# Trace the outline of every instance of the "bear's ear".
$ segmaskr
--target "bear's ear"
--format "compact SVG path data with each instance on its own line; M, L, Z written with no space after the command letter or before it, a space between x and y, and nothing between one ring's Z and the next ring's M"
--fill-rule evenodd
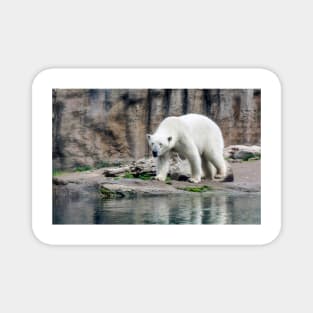
M168 141L169 143L172 139L172 136L168 137Z
M149 142L151 138L151 134L147 134L146 137Z

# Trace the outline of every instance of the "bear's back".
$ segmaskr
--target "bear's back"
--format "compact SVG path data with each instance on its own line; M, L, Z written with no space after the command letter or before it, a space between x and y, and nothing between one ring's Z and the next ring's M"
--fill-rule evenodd
M219 128L215 122L206 116L199 114L194 113L190 113L190 114L183 115L178 117L180 121L181 121L188 127L189 127L194 130L203 129L203 128L208 130L209 129L219 129Z
M184 127L192 137L198 147L200 151L204 149L208 142L212 145L216 145L222 148L224 144L223 141L223 137L220 129L218 125L214 121L203 115L191 113L192 114L183 115L177 118L183 123Z

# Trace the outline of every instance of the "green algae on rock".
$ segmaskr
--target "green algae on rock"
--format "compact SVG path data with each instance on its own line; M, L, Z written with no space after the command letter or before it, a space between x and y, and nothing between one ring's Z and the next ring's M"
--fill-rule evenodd
M210 186L205 185L203 186L189 186L180 188L176 188L178 189L190 192L199 192L199 193L208 191L212 191L214 189Z

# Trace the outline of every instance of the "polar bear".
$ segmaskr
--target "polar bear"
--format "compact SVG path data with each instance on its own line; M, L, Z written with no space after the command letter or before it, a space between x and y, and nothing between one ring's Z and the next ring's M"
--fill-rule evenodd
M201 182L201 167L206 177L210 179L217 178L226 178L227 167L223 155L224 143L222 133L218 125L206 116L198 114L187 114L176 117L167 117L162 121L154 134L147 134L147 140L152 151L153 157L157 158L157 175L155 179L165 182L169 168L169 163L171 152L177 152L182 159L188 159L191 169L191 175L190 182L197 183Z

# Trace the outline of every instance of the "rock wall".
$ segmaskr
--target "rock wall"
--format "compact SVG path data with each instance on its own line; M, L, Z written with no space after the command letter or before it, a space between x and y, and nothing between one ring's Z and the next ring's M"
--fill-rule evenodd
M261 96L260 90L244 89L237 90L231 89L224 90L216 89L121 89L54 89L52 93L53 105L53 163L54 169L63 169L86 165L94 166L102 161L136 159L147 156L149 152L145 137L146 133L154 132L161 120L170 115L179 115L189 113L200 113L209 116L221 127L226 145L235 144L260 144L260 118Z

